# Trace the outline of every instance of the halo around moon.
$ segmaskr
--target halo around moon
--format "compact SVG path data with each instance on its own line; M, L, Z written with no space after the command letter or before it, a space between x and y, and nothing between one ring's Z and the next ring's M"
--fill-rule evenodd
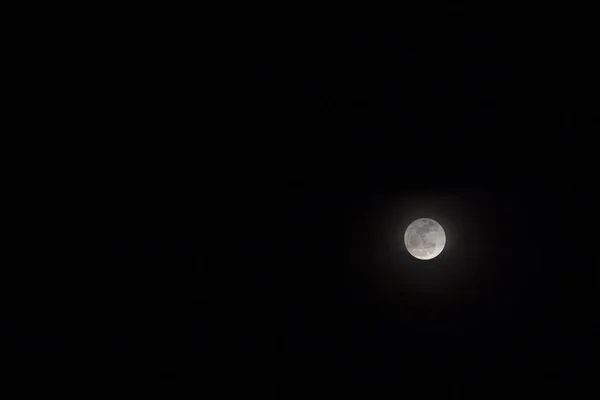
M405 246L408 252L414 257L421 260L430 260L438 256L444 249L446 241L446 235L444 230L438 222L429 218L421 218L412 222L406 229L404 237Z

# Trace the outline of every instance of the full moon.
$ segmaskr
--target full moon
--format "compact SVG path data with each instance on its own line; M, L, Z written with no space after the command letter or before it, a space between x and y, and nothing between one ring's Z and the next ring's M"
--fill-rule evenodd
M412 222L406 229L404 237L404 241L406 248L411 255L416 258L422 260L430 260L438 256L444 248L446 241L446 237L445 232L441 225L435 220L427 218L421 218Z

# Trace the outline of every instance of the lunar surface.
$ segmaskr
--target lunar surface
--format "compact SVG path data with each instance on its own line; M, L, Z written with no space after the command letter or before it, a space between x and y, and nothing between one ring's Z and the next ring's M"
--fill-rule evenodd
M406 248L413 257L423 260L429 260L438 256L444 248L446 241L445 231L439 223L432 219L426 218L420 218L411 223L405 231L404 240Z

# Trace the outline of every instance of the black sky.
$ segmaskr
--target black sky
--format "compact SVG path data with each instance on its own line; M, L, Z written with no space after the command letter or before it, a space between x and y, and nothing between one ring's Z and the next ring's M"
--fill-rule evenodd
M462 22L453 19L403 18L396 8L353 3L342 10L285 10L266 3L218 27L126 19L122 32L78 39L76 94L94 93L93 107L75 106L77 126L94 138L80 157L93 166L84 175L94 207L84 209L84 224L95 225L101 248L90 258L105 265L92 280L107 288L84 312L99 339L92 344L71 317L50 317L41 307L39 328L27 330L25 354L33 360L69 359L63 347L75 341L82 354L97 357L108 382L135 383L139 389L160 386L171 396L181 390L199 395L213 393L249 398L323 398L395 395L522 393L552 388L581 389L592 379L592 343L598 327L594 302L596 283L595 195L594 107L596 53L583 26L577 29L498 22L482 17ZM442 255L429 263L418 262L403 251L401 233L408 223L419 217L433 217L445 227L449 241Z
M400 23L391 10L372 10L343 17L279 19L276 11L265 12L240 32L241 45L218 80L226 86L217 106L226 108L216 139L220 161L205 164L210 185L202 198L210 198L206 210L187 203L180 217L193 232L174 245L184 256L177 270L177 302L185 311L177 314L179 332L174 367L168 370L174 385L202 387L216 381L250 396L315 398L331 396L456 392L501 391L512 394L534 388L581 388L591 370L592 339L596 328L593 304L594 272L593 238L573 232L573 218L594 209L588 189L594 175L584 137L591 131L589 102L592 85L591 50L579 36L565 37L553 28L529 31L527 27L482 22ZM449 243L445 254L428 265L416 262L402 251L400 230L420 216L433 216L448 229Z

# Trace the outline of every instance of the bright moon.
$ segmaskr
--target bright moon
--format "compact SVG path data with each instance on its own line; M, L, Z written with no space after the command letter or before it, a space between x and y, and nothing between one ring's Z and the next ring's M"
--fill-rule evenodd
M421 218L412 222L406 229L404 237L404 241L406 248L411 255L416 258L422 260L430 260L438 256L444 248L446 241L446 237L445 232L441 225L435 220L427 218Z

